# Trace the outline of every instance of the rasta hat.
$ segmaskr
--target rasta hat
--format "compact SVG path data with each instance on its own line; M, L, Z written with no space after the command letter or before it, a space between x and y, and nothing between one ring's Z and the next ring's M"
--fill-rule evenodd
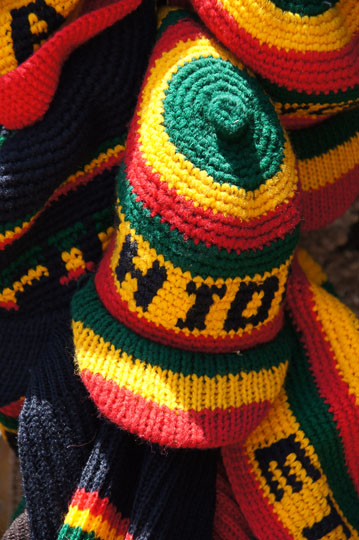
M203 21L222 43L228 47L246 66L255 72L264 88L272 98L283 121L308 121L317 119L355 105L359 99L359 5L357 0L308 1L304 0L191 0Z
M135 11L102 32L73 52L63 67L58 86L50 107L41 121L20 130L1 129L0 134L0 314L1 355L0 408L12 404L25 395L30 370L40 358L43 344L49 342L57 325L68 334L64 339L64 349L71 338L70 300L79 278L87 273L95 270L112 229L115 179L118 165L123 155L125 130L133 112L155 33L155 18L153 1L145 0Z
M358 392L359 370L357 361L359 352L359 322L356 316L337 298L330 293L331 288L322 269L301 249L293 263L293 270L288 282L287 307L292 323L293 354L284 387L267 415L242 445L230 445L221 450L224 463L235 497L254 537L260 540L342 538L359 538L359 467L357 458L359 450L359 411Z
M137 8L141 4L140 0L6 0L1 2L0 13L0 123L8 129L20 129L41 119L49 108L56 90L63 63L72 51Z
M297 242L299 218L296 175L293 152L270 101L256 81L231 54L224 49L183 11L163 11L157 46L153 52L128 137L123 166L118 179L115 233L95 278L75 295L72 306L74 339L77 363L84 382L101 412L124 429L163 445L183 447L216 447L246 437L267 410L283 383L288 359L286 334L282 332L283 299L291 258Z
M303 220L302 231L314 230L327 225L342 215L351 205L359 193L359 109L339 113L311 127L289 131L289 135L297 160L297 168L300 188Z

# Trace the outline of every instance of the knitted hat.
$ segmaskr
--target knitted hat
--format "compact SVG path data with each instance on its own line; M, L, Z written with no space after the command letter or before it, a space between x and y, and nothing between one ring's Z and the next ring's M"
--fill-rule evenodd
M84 0L7 0L0 11L0 123L8 129L20 129L41 119L48 109L56 90L63 63L73 50L97 34L124 17L140 5L141 0L86 0L81 17L76 18ZM46 40L61 24L63 26L57 32ZM64 25L66 18L68 23Z
M20 399L11 403L0 408L0 432L3 439L8 442L11 448L17 453L17 442L18 420L19 415L23 406L24 398L20 398Z
M304 129L290 131L289 134L293 148L297 158L297 166L301 195L303 218L302 230L306 231L316 229L327 225L342 215L351 205L359 193L359 110L343 111L314 126Z
M279 391L285 375L288 356L286 336L282 333L272 342L282 325L282 304L291 257L297 241L299 216L296 193L297 181L292 150L269 100L256 82L241 65L184 12L169 11L160 28L160 38L154 50L127 141L125 164L119 176L116 233L96 276L95 285L90 281L76 296L73 303L73 325L77 362L84 382L101 412L122 427L154 442L170 446L213 447L244 438L258 422Z
M181 540L193 538L204 540L211 540L215 500L217 451L165 450L155 446L136 442L132 436L119 429L113 424L103 423L96 439L93 450L83 471L80 482L71 502L64 524L58 536L58 540L83 540L93 538L104 540L118 539L129 540Z
M359 19L359 5L357 0L311 1L301 0L191 0L203 21L222 43L226 45L245 65L257 74L264 88L273 99L279 112L285 120L308 118L316 119L355 105L359 99L359 46L358 41Z
M294 324L293 335L293 354L284 388L266 417L241 446L233 445L221 450L228 475L238 503L254 535L258 540L344 538L357 538L359 531L359 467L358 462L359 442L358 369L359 339L359 321L351 311L326 290L325 276L304 251L300 252L289 281L287 299L289 312Z
M18 131L3 130L0 145L0 244L0 329L2 353L0 360L0 407L10 404L25 395L29 372L39 357L44 342L51 342L51 337L57 326L64 330L64 344L68 343L71 330L70 325L69 302L80 277L95 269L112 231L115 167L121 159L124 148L123 137L133 110L155 31L154 9L152 1L146 0L135 12L106 30L75 51L65 65L51 106L42 121Z

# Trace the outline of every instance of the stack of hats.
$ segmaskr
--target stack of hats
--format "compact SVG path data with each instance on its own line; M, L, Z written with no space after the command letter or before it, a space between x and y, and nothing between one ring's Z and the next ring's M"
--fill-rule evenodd
M17 415L20 410L18 442L27 509L7 533L7 538L46 540L304 540L359 538L358 389L359 320L336 297L322 269L297 245L301 230L318 228L341 214L359 191L358 115L359 10L355 0L316 3L297 0L191 0L199 16L176 6L158 8L157 40L154 44L156 6L152 0L90 0L62 2L38 0L14 6L27 15L17 27L10 2L4 26L21 29L30 41L4 57L0 86L0 150L1 200L0 331L4 338L0 392L0 420L9 442L16 443ZM30 102L23 116L25 92Z

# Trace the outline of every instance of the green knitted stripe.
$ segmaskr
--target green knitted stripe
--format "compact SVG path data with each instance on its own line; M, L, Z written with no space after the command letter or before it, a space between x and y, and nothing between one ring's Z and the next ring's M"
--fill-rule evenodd
M272 104L255 79L229 62L220 58L202 57L186 63L171 78L164 102L164 125L170 140L179 152L195 166L204 171L220 184L225 183L249 190L254 190L278 173L283 162L284 135Z
M284 105L284 104L293 105L292 109L288 108L281 111L282 114L294 112L298 109L298 104L301 105L300 109L305 109L304 105L310 106L312 104L328 104L328 110L323 108L322 114L330 114L330 105L337 103L354 101L358 100L359 92L359 84L342 91L331 91L328 93L315 94L314 92L310 94L293 90L294 89L288 90L284 86L280 86L258 75L257 78L263 88L271 97L274 101Z
M348 110L324 121L319 124L306 129L296 130L289 132L294 151L297 157L302 160L316 157L326 153L349 140L351 138L359 133L359 110Z
M196 21L199 20L196 15L185 10L179 9L175 11L170 11L162 20L160 26L157 31L157 42L163 34L169 27L177 24L181 20L186 18L192 21Z
M57 540L101 540L100 537L96 536L94 532L88 533L83 531L81 527L72 528L70 525L64 524L61 529L57 538Z
M24 217L20 218L13 222L8 222L4 224L0 224L0 234L5 234L6 231L13 231L16 227L20 227L21 228L24 222L29 222L31 218L34 214L35 213L31 212L27 214Z
M299 233L299 227L295 228L293 232L286 235L283 239L279 239L261 249L244 251L238 255L234 250L229 253L225 248L220 250L214 245L208 247L202 242L196 244L190 239L186 238L176 229L171 230L170 225L166 222L161 222L161 216L152 217L149 209L143 207L142 203L136 200L137 195L133 193L124 172L122 167L118 180L118 196L123 212L133 228L156 250L158 254L162 254L165 260L171 261L173 265L180 268L184 272L189 271L192 276L199 275L205 279L210 276L214 279L221 278L231 278L248 276L253 277L257 274L262 274L285 263L292 254L297 244Z
M122 350L133 357L133 361L138 359L152 366L158 366L164 370L170 370L175 373L180 373L185 376L193 374L213 378L217 375L223 376L231 374L246 373L263 369L270 369L290 359L291 350L291 342L286 329L282 330L273 341L242 352L240 355L233 353L212 354L188 351L168 346L146 339L120 323L109 314L98 297L93 280L91 278L84 287L74 295L72 303L72 316L74 321L83 323L86 328L91 329L106 342L111 344L118 350Z
M16 418L10 417L0 412L0 424L1 424L6 428L10 430L17 430L18 428L18 419Z
M33 247L19 257L7 267L0 274L0 290L4 288L11 287L15 279L21 277L21 272L27 272L29 268L34 268L40 264L46 264L46 260L42 253L41 247Z
M307 357L297 335L296 337L293 329L293 337L296 341L293 348L293 355L286 382L286 388L289 400L290 406L302 429L314 447L335 499L347 519L355 530L359 530L359 499L352 481L348 473L341 439L328 404L321 398L310 370ZM313 415L307 413L313 410Z
M298 14L303 17L306 16L315 16L321 14L334 7L340 0L332 0L327 2L318 0L271 0L277 7L284 11Z

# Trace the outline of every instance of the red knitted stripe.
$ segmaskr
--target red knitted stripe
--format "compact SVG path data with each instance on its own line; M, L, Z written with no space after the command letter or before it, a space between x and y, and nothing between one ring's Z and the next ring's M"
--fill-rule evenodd
M280 521L278 517L274 512L270 503L265 497L261 486L254 474L247 456L243 450L241 445L235 444L221 449L224 465L235 496L243 514L249 525L254 536L260 538L265 538L279 540L293 540L293 537Z
M249 333L239 336L220 338L186 335L182 332L176 333L138 316L136 312L130 311L126 301L122 300L116 289L110 265L115 239L114 237L111 242L111 247L106 252L102 260L98 271L95 277L97 292L104 305L114 318L144 337L167 345L187 350L214 353L223 353L241 350L267 342L274 338L282 327L283 319L283 310L281 309L276 317L259 328L255 328Z
M1 413L9 417L16 418L18 418L19 415L23 406L24 400L24 398L20 398L20 399L0 408L0 413Z
M303 211L303 220L302 231L305 232L318 229L327 225L339 217L351 206L358 194L359 190L359 164L342 176L335 182L311 191L302 191L301 195Z
M81 510L89 510L94 517L101 516L103 520L107 520L115 528L118 534L124 534L123 530L116 526L121 519L121 513L117 510L115 506L110 503L108 498L100 498L98 491L88 492L83 488L76 490L76 491L72 499L71 504L72 507L77 506Z
M113 24L137 8L142 0L112 0L112 4L102 7L103 1L99 0L100 9L96 9L96 2L93 6L94 10L86 14L60 29L31 56L17 68L0 77L0 123L8 129L20 129L41 119L46 112L56 90L63 63L73 50L97 34Z
M322 93L326 94L330 91L346 90L359 83L358 54L357 56L359 35L355 34L347 45L339 50L324 52L315 51L299 52L293 50L279 49L275 46L270 46L260 41L242 28L238 27L238 22L222 8L218 2L212 2L210 17L205 11L209 7L203 7L203 14L200 5L197 9L207 25L216 35L220 35L222 42L247 66L260 75L281 86L291 90L303 91L309 94Z
M4 238L2 242L0 239L0 250L2 250L8 245L13 243L21 237L33 226L40 215L53 203L57 201L60 197L65 195L71 191L76 190L79 186L88 184L93 178L101 173L105 170L113 167L121 162L124 152L122 152L116 156L113 156L89 173L78 177L75 181L62 184L53 193L42 208L35 214L34 219L25 226L17 233L10 238Z
M319 117L297 117L290 115L284 115L286 114L280 116L281 123L285 129L290 130L305 129L312 126L317 125L326 120L332 117L334 115L322 115Z
M214 214L211 209L204 210L201 206L194 206L193 201L187 200L174 189L168 187L168 183L160 180L160 174L153 171L150 166L146 165L145 159L140 149L139 134L131 131L128 140L125 158L127 178L137 196L137 200L142 202L151 212L151 216L160 215L163 220L170 224L172 229L176 228L182 233L196 242L202 241L208 245L213 245L230 250L235 250L239 253L249 249L260 248L280 238L293 231L299 221L298 202L298 196L295 196L286 203L279 205L276 209L250 221L246 221L230 216L225 216L221 213Z
M329 342L320 322L316 317L317 308L307 278L296 260L293 263L293 274L288 283L287 296L288 305L294 322L302 337L302 341L306 351L320 396L329 406L342 440L344 449L346 463L355 487L359 491L359 443L358 438L353 437L352 433L359 433L359 409L355 402L355 396L349 393L348 385L340 376L337 370L336 359Z
M83 381L100 411L113 422L128 431L154 443L172 447L213 448L229 444L240 437L242 441L250 434L267 412L270 406L269 402L251 403L238 408L209 410L204 408L201 412L172 410L167 407L145 399L139 395L118 386L113 380L107 381L98 373L94 374L86 369L80 373Z

